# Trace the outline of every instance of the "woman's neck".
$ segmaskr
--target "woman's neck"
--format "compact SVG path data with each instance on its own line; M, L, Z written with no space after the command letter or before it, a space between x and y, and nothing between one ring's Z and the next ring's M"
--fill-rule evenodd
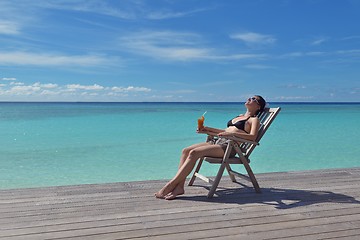
M244 115L244 116L249 117L253 117L257 115L256 112L254 112L247 110L245 114Z

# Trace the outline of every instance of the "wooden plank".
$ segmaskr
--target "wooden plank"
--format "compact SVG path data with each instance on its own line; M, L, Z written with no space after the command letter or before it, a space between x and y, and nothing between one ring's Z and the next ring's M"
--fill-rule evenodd
M194 224L200 222L205 222L209 225L221 221L231 221L233 225L242 225L246 224L251 225L257 225L263 223L268 223L271 218L275 221L285 221L307 219L315 219L341 215L354 215L355 213L360 213L360 208L358 208L354 211L353 207L348 209L334 209L330 212L328 208L326 211L322 210L317 212L313 211L312 214L306 214L306 212L297 212L293 211L281 214L273 212L263 213L256 213L252 215L245 214L245 216L241 216L241 211L235 214L228 211L228 214L209 214L201 216L200 215L191 217L187 216L183 216L182 218L166 219L166 221L158 218L146 219L142 218L138 220L136 225L135 222L122 222L120 218L104 221L83 222L65 225L58 225L42 227L34 227L30 229L20 229L16 231L16 234L33 234L39 232L46 228L46 231L56 232L61 231L73 231L90 228L92 229L99 228L105 229L106 228L112 228L113 231L116 226L118 232L122 231L141 230L143 226L142 223L144 220L149 223L147 227L153 228L179 226L182 221L184 225ZM1 230L0 237L8 236L14 233L12 230ZM237 220L239 224L236 223Z
M207 191L200 182L195 181L195 186L186 188L186 194L175 201L155 199L154 194L166 181L147 181L124 183L96 184L28 189L0 190L0 239L105 239L129 239L133 238L146 239L228 239L306 239L339 238L343 239L356 237L360 228L360 167L349 169L333 169L286 173L269 173L256 175L262 187L262 194L256 194L253 190L231 182L229 178L221 180L218 191L220 195L210 200L206 198Z

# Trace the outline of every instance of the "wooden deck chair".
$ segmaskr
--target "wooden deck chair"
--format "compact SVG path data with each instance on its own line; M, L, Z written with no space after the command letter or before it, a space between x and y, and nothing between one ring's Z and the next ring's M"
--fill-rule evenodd
M265 108L258 116L260 120L260 126L258 134L256 141L251 141L235 137L226 137L228 145L223 158L219 158L205 157L200 159L194 172L188 184L190 186L192 186L196 178L197 177L211 184L209 192L207 196L208 198L212 198L220 181L222 176L225 169L226 168L232 181L236 182L235 176L239 177L248 181L251 181L257 193L261 192L259 185L251 168L249 164L250 162L249 156L252 153L256 146L258 146L261 139L281 109L280 107L276 108ZM216 176L214 180L204 176L199 173L202 164L204 160L212 164L220 164L220 167ZM232 164L243 164L248 174L242 174L233 170L230 166ZM218 137L214 136L208 135L207 140L214 142ZM235 157L229 158L231 152L234 147L237 153Z

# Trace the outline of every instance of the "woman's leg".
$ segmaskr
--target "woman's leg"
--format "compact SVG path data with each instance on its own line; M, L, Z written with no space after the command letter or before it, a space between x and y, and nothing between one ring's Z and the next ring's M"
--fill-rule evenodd
M191 150L195 149L199 147L205 146L212 145L212 144L205 142L201 143L199 143L191 145L192 146L187 147L182 150L182 154L180 158L179 169L180 169L183 164L188 157L191 151Z
M179 164L178 169L178 170L181 168L185 161L188 157L190 153L190 151L196 148L202 146L206 146L211 144L209 143L204 142L200 143L194 144L183 149L181 155ZM184 194L184 190L185 180L187 179L185 179L177 185L177 189L178 195L183 194ZM159 192L154 194L157 197L164 198L164 196L160 196Z
M190 151L187 157L183 162L180 168L174 178L167 183L159 192L155 194L156 197L161 198L171 199L175 198L175 197L180 194L176 194L175 190L178 184L184 184L186 177L190 174L196 163L197 159L205 156L218 157L223 157L224 152L221 146L219 145L205 144L207 145L202 145L195 148ZM178 188L182 186L180 185ZM168 195L170 196L165 196Z
M185 162L189 155L191 150L195 149L202 146L207 146L211 144L209 143L204 142L202 143L195 144L185 148L182 150L182 154L180 158L180 161L178 169L180 169ZM176 197L176 196L184 194L185 192L184 188L186 179L182 180L184 181L179 182L172 192L170 192L166 197L165 195L165 199L171 199Z

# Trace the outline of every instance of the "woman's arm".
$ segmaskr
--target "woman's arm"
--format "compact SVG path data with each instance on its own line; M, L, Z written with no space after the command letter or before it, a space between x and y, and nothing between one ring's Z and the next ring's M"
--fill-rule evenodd
M198 134L199 133L202 133L212 135L218 135L220 133L225 131L224 129L220 129L208 127L204 126L203 128L199 129L197 129Z

